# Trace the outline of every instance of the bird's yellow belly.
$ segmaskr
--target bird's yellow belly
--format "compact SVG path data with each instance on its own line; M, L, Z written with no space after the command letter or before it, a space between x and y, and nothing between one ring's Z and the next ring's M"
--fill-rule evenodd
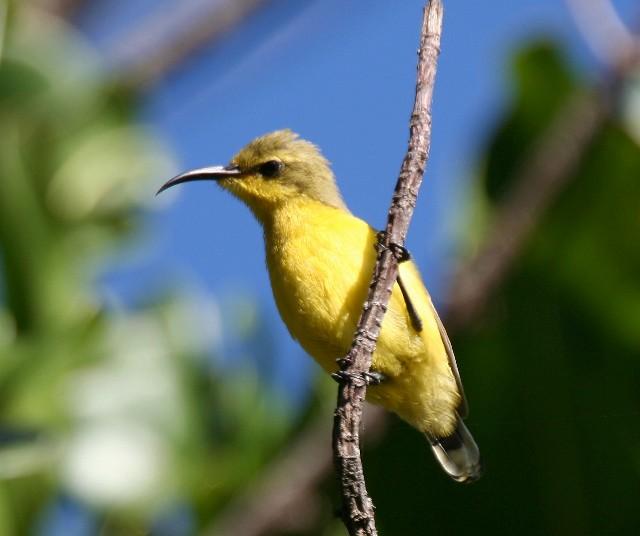
M267 232L267 260L275 299L281 315L291 334L324 369L330 372L337 370L336 359L344 356L349 349L368 289L375 260L375 234L363 221L331 209L328 214L320 215L319 222L306 221L307 226L278 229L287 236ZM368 399L389 409L423 431L449 432L455 421L455 408L460 400L437 326L430 308L429 297L423 288L413 289L412 298L423 320L424 330L418 334L411 325L401 293L396 285L386 314L373 358L372 369L383 374L386 379L382 384L368 389ZM403 266L409 288L422 285L415 269Z

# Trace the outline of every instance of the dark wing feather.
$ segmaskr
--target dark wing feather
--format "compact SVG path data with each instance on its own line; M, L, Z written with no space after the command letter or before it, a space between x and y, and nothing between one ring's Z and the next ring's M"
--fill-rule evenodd
M430 301L432 310L436 320L441 337L447 353L449 364L455 378L461 399L460 405L458 408L458 412L461 418L466 418L468 414L469 410L467 401L461 379L458 369L456 360L451 343L444 326L432 302Z

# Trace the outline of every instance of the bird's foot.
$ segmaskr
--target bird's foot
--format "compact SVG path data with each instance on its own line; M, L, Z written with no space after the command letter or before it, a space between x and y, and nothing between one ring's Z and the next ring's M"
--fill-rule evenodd
M357 372L350 372L340 370L330 375L337 383L342 384L350 383L358 385L365 385L367 386L378 385L387 379L384 374L375 371L371 371L363 373Z
M385 245L386 231L379 231L377 234L377 245L390 250L393 254L399 263L407 262L407 261L411 260L411 255L408 249L401 245L395 242L391 242L387 245Z
M368 381L367 385L379 385L387 379L385 375L379 372L375 371L371 371L364 373L365 379Z
M397 281L400 287L412 325L417 332L421 332L423 328L423 324L419 315L415 307L412 302L407 289L400 274L398 274ZM386 231L381 231L377 233L377 245L383 248L389 249L393 253L399 264L409 261L411 259L411 255L407 248L394 242L389 243L387 247L385 243Z

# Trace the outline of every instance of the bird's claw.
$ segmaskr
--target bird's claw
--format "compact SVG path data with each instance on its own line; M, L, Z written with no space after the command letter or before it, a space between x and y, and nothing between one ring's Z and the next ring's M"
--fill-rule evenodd
M386 380L386 376L379 372L374 371L370 371L364 374L365 378L368 382L367 385L379 385Z
M377 246L384 249L389 249L395 257L399 264L409 261L411 259L411 255L407 248L394 242L390 242L389 245L385 244L386 235L386 231L379 231L377 234ZM412 325L417 332L421 332L423 328L423 324L419 315L415 307L412 302L407 289L400 274L398 274L397 281L402 293Z
M386 378L383 374L375 371L371 371L363 373L357 372L351 372L340 370L330 375L337 383L342 384L350 383L369 386L381 384Z
M385 243L386 231L379 231L376 236L377 236L377 244L383 248L388 249L391 251L399 263L403 263L411 260L411 255L408 249L401 245L397 243L391 241L387 246Z

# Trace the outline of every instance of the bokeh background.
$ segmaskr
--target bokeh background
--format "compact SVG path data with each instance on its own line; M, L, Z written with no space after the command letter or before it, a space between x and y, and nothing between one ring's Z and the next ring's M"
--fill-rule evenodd
M154 198L155 190L178 170L225 162L254 136L288 126L319 145L331 161L351 211L381 228L407 140L422 1L255 0L0 0L0 535L345 535L336 513L339 503L330 461L330 428L336 388L290 339L275 310L264 265L260 230L246 209L212 184L191 184ZM395 418L368 411L364 464L381 534L627 535L640 531L640 183L640 45L634 34L640 15L635 1L525 0L517 2L445 2L445 24L435 97L432 154L408 243L449 326L472 409L469 424L484 454L486 475L472 487L453 484L437 468L422 437Z

